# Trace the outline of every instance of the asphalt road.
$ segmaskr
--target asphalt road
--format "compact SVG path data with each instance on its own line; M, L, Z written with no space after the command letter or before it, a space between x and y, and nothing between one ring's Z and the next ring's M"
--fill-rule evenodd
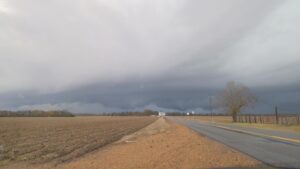
M222 143L239 151L249 155L256 159L261 161L272 166L280 168L292 168L290 169L298 168L300 169L300 134L279 131L269 130L265 130L242 127L216 124L207 122L203 122L172 117L167 117L167 118L176 122L184 125L210 138Z

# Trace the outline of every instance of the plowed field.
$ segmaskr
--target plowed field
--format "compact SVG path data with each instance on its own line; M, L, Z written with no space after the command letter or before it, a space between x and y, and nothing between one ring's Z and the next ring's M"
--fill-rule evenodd
M148 125L157 119L154 117L84 117L64 118L60 117L46 118L34 118L27 117L23 118L0 118L0 167L19 162L32 163L42 163L47 162L60 163L68 161L74 158L79 157L86 153L90 152L115 141Z

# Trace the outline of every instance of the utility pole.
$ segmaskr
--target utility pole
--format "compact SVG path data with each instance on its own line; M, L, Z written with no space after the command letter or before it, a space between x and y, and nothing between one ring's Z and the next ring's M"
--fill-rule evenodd
M211 95L209 98L209 104L211 117L211 122L213 122L213 115L212 106Z

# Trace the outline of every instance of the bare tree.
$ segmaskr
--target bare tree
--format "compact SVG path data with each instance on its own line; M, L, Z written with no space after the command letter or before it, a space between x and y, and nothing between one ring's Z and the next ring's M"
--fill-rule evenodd
M251 92L249 88L240 83L237 83L233 81L229 81L231 82L228 82L224 90L218 96L216 102L217 100L217 106L225 109L228 113L232 115L233 122L237 122L237 115L244 109L251 106L254 106L257 101L257 97Z

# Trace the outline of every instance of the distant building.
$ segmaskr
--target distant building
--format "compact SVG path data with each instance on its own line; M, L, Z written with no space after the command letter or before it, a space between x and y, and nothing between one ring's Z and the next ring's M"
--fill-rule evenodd
M158 116L166 116L166 113L164 112L160 112L159 111Z

